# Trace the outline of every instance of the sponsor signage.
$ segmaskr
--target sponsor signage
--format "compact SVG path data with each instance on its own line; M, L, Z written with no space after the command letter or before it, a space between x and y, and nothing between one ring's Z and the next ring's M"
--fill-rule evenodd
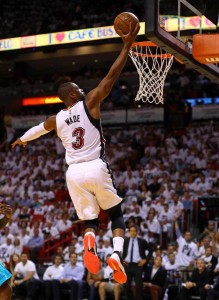
M87 42L97 40L116 38L119 37L115 31L113 26L103 26L105 27L100 27L68 31L51 33L35 35L5 39L0 39L0 51L14 50L26 48L34 48L46 46L52 46L57 45L74 43L83 42ZM145 23L141 21L141 27L138 35L143 35L145 31Z

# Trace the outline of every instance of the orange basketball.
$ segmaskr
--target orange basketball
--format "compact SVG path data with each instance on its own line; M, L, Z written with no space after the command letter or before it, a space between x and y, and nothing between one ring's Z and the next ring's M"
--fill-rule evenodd
M119 14L118 14L115 19L114 22L114 28L117 34L119 34L118 29L122 31L124 33L122 34L127 34L129 31L129 25L131 22L131 26L133 30L139 22L138 18L133 13L127 12L123 12Z

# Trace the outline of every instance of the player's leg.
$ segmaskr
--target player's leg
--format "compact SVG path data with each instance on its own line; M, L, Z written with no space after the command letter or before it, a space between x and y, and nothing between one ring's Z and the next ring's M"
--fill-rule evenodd
M85 267L89 270L88 271L94 274L98 273L100 269L100 261L96 253L95 235L98 227L98 217L100 209L99 204L98 204L93 192L89 191L91 190L86 187L88 169L83 169L82 165L79 170L75 170L75 166L70 166L66 174L67 184L70 196L72 200L78 216L80 220L84 220L85 224L84 247L84 255L83 255Z
M127 278L123 265L123 261L122 256L124 242L125 228L125 224L121 208L121 203L120 203L115 206L111 208L106 210L112 223L111 225L111 229L113 234L113 249L114 251L110 258L109 258L107 262L108 264L114 272L113 275L114 280L122 284L126 282Z
M12 294L12 290L10 284L9 286L9 281L7 281L3 283L0 287L0 299L3 300L11 300Z
M86 267L91 273L96 274L99 272L100 268L100 261L97 255L96 250L96 245L95 238L98 227L98 218L91 220L85 220L85 231L83 245L84 243L84 253L83 257L84 259L84 263Z
M112 176L111 171L107 163L103 162L99 168L99 174L96 170L97 183L99 188L95 190L96 194L97 200L101 208L107 212L110 219L112 223L111 228L113 236L113 249L114 251L107 263L112 269L114 271L113 276L114 280L121 284L126 282L127 278L123 265L122 256L124 241L125 229L125 225L122 212L121 207L122 198L119 197L115 188Z

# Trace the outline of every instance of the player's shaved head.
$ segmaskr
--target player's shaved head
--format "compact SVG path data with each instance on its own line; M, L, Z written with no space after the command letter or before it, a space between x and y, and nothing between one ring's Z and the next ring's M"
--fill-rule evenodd
M69 94L72 92L75 92L78 87L77 85L71 82L66 82L62 84L61 84L58 89L58 96L61 100L65 102L69 98Z
M85 95L82 89L79 88L75 83L71 82L66 82L62 84L61 84L58 89L58 97L64 102L66 106L70 106L74 104L75 102L79 101L84 100L85 96Z

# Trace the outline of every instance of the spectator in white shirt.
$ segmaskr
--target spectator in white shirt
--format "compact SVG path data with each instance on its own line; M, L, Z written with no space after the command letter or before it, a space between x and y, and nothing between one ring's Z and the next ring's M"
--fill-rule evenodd
M148 214L149 211L152 206L156 211L156 205L154 204L152 204L152 200L151 197L147 197L145 200L144 202L143 200L142 207L142 212L144 216L145 220L147 218Z
M59 237L59 232L55 226L54 227L52 221L48 220L46 223L46 225L44 229L43 228L43 233L50 236L51 237L56 238L54 239L59 239L60 235Z
M210 247L211 247L212 243L212 238L208 235L203 235L203 239L202 237L201 240L200 246L198 250L198 251L200 257L205 254L207 248Z
M179 219L182 215L184 207L182 203L182 202L179 201L179 199L178 195L174 192L173 194L172 192L171 199L172 197L172 202L170 206L174 216L177 219Z
M169 204L167 203L165 203L163 209L160 214L158 218L162 231L162 232L166 232L168 233L168 237L170 238L172 237L172 233L174 217L173 211L169 208Z
M162 211L163 211L165 202L166 200L164 196L162 194L159 198L159 200L156 204L156 209L158 216L159 216Z
M52 289L51 280L59 280L61 279L64 268L62 264L63 263L61 255L56 254L54 257L54 264L46 269L43 275L43 281L42 281L45 293L45 300L49 300L51 297L52 293Z
M206 246L205 254L204 254L200 257L205 261L206 265L206 266L209 270L214 271L215 268L218 263L218 257L214 256L213 253L212 248L213 247L209 246L207 248Z
M185 234L183 238L182 236L177 222L175 222L175 227L177 238L178 247L178 251L176 257L176 262L179 266L181 271L182 270L187 270L193 268L194 266L195 259L199 256L197 245L192 241L192 236L190 231L185 232Z
M202 173L200 176L200 181L197 183L196 188L197 189L195 189L198 194L201 195L206 195L211 192L211 187L210 183L206 180L206 178Z
M104 237L103 239L104 243L104 262L106 259L108 254L112 254L113 252L113 248L112 248L110 239L108 237Z
M20 240L22 245L25 246L26 246L30 238L30 237L27 233L27 232L26 228L22 228L20 231L20 234L18 236Z
M157 218L156 214L156 210L152 207L149 209L148 216L145 222L142 222L140 227L146 241L154 243L157 242L159 237L161 228L160 229L160 224Z
M178 294L179 288L180 278L181 276L179 271L179 267L176 262L176 258L174 253L171 253L168 255L169 261L165 263L165 268L168 272L168 277L167 275L168 283L168 300L174 300Z
M192 163L194 163L195 164L197 169L201 171L201 170L206 169L207 165L207 162L205 158L204 157L202 152L200 152L198 156L198 157L195 158Z
M1 245L0 246L0 261L1 261L7 265L9 265L10 261L10 258L14 251L13 240L14 242L14 238L10 233L8 236L7 234L6 242Z
M25 294L27 300L33 300L36 295L36 291L33 287L32 285L34 281L39 279L36 269L35 265L32 261L28 260L27 254L26 253L22 253L20 257L20 261L15 267L12 277L11 283L14 288L14 292L16 296L19 296Z
M59 232L62 232L70 228L72 224L72 223L69 219L68 213L66 212L64 212L62 216L62 219L57 222L57 225L56 225Z
M140 194L141 193L139 189L138 190L138 185L135 183L133 183L131 187L131 188L128 189L126 193L126 198L129 204L133 198L136 198L137 201L137 198Z
M147 197L151 197L151 192L148 190L147 185L144 181L141 185L141 191L139 195L138 196L138 201L141 206L142 206L142 203Z
M15 237L13 245L14 246L13 253L14 254L16 254L20 256L23 251L23 246L19 237Z

